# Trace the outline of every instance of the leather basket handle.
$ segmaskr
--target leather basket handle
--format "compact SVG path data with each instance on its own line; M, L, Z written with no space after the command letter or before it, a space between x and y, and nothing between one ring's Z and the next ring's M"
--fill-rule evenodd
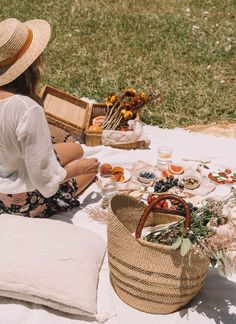
M188 205L183 199L176 195L172 194L163 194L158 197L153 201L151 203L144 211L143 214L140 219L137 227L135 233L135 237L140 239L142 231L146 221L150 213L160 201L168 199L173 199L179 202L183 205L185 214L185 225L184 223L185 229L188 229L190 225L190 209ZM167 211L164 212L168 213Z

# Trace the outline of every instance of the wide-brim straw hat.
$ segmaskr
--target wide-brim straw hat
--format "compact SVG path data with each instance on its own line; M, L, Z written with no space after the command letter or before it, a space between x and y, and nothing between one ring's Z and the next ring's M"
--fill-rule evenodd
M0 22L0 86L6 85L14 80L24 72L39 56L45 48L50 38L51 30L49 23L47 21L40 19L31 20L23 23L14 18L10 18Z

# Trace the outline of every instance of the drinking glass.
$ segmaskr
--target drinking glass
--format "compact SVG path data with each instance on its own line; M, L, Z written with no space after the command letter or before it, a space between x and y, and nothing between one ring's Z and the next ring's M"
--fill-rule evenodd
M100 177L100 187L102 195L110 200L113 196L117 194L117 184L115 180L114 180L111 175L107 176Z
M157 166L160 168L168 166L172 161L172 155L173 149L171 147L163 146L158 149Z

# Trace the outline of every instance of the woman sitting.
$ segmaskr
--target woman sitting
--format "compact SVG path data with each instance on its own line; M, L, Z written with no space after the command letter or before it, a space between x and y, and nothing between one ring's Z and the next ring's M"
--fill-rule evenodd
M49 40L51 32L50 26L45 20L34 20L23 23L13 18L0 22L0 152L0 213L8 213L34 217L48 217L60 211L67 210L80 205L76 198L82 190L86 188L96 176L99 164L96 158L83 159L83 148L77 143L65 143L52 145L51 138L41 101L36 92L40 76L41 60L41 55Z

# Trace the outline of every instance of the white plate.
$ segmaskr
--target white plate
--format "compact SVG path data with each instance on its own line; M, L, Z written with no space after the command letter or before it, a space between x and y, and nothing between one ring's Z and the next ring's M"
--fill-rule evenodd
M116 182L119 183L123 183L128 181L129 179L130 181L131 175L131 174L129 170L125 169L124 170L124 180L122 181Z
M210 182L215 184L216 185L222 185L231 186L235 186L236 185L236 181L233 183L220 183L216 182L208 177L207 178Z
M124 180L122 181L117 182L117 184L127 182L129 179L130 181L131 175L130 171L124 168ZM105 178L106 178L106 176L104 177L99 174L98 175L98 179Z
M225 170L223 169L219 169L217 170L210 170L210 172L208 172L207 176L208 180L215 184L216 185L221 185L232 186L236 185L236 181L235 181L232 183L219 183L211 179L210 180L209 174L212 173L217 173ZM234 173L235 173L235 170L233 170L229 169Z

